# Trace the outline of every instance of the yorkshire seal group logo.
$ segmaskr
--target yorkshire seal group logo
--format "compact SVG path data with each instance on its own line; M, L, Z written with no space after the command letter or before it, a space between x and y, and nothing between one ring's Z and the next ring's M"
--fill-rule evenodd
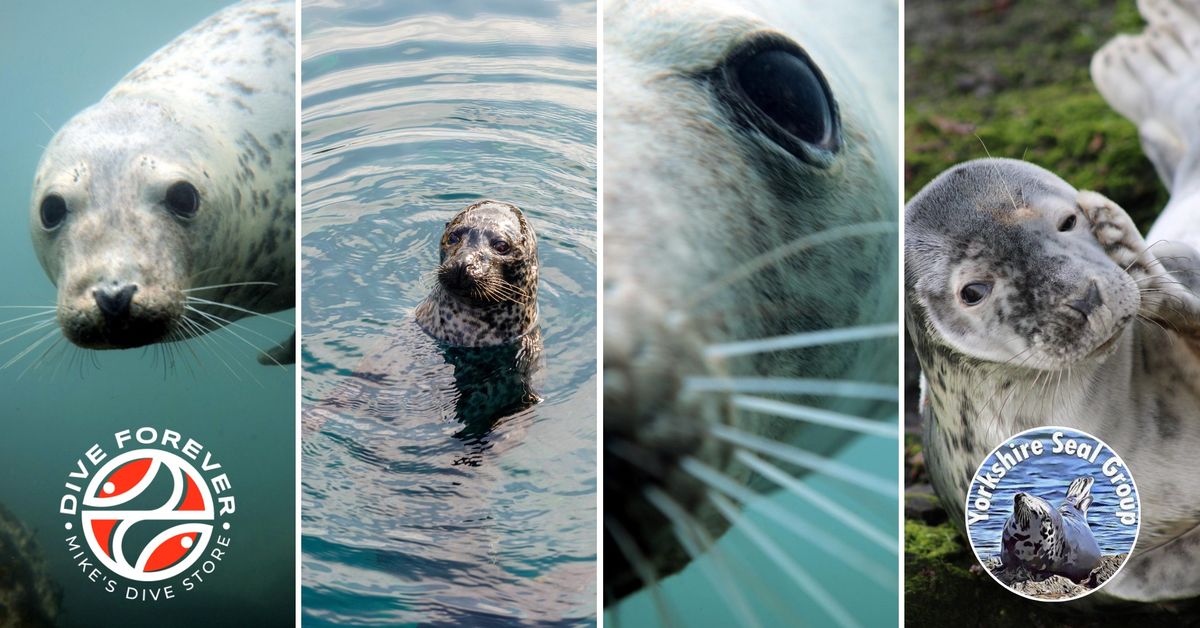
M150 602L175 598L180 591L192 591L214 574L225 557L231 542L229 517L237 510L232 484L214 454L197 441L172 430L142 427L115 432L110 443L95 443L75 461L75 468L68 473L59 511L65 517L66 547L84 577L102 586L106 592L121 595L126 599Z

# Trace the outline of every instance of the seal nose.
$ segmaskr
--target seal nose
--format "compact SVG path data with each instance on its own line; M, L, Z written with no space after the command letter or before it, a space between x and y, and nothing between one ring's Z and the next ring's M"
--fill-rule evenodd
M113 319L119 319L127 317L130 311L132 299L138 288L135 284L118 285L100 286L93 290L93 295L97 305L106 318Z
M1068 306L1087 317L1098 307L1103 304L1102 298L1096 282L1094 280L1090 282L1088 289L1083 298L1068 302Z

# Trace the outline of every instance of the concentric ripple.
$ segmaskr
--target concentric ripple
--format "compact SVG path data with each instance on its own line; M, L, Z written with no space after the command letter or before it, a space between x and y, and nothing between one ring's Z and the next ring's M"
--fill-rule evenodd
M593 624L595 620L595 460L596 94L595 5L591 2L538 3L514 0L484 11L467 2L305 2L303 21L303 385L306 420L303 453L303 600L305 625L390 625ZM441 228L457 210L483 197L520 205L538 233L541 264L540 302L546 361L536 386L546 401L469 435L446 407L454 392L445 379L398 371L389 390L370 395L340 394L359 360L382 343L412 341L411 362L436 360L435 351L405 324L432 284Z

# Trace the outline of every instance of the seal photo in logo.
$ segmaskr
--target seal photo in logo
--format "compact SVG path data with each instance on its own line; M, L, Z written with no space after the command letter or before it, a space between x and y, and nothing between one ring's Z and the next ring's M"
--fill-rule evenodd
M101 444L92 445L77 462L65 485L69 492L63 495L59 512L69 518L65 523L67 549L87 579L101 583L109 593L120 593L125 599L151 601L174 598L180 587L189 592L216 570L230 544L228 516L237 510L231 482L212 453L195 440L168 429L144 427L121 431L112 436L117 454L111 457Z
M1121 458L1099 439L1085 432L1059 427L1029 429L1006 440L983 461L973 479L966 504L968 537L979 561L996 581L1026 598L1043 601L1064 601L1086 596L1101 587L1122 568L1134 546L1140 526L1140 503L1133 477Z

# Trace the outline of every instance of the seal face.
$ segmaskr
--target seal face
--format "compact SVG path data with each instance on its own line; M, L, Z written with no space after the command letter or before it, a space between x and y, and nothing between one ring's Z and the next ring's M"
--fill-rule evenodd
M1006 522L1002 534L1001 560L1006 569L1021 567L1035 574L1058 574L1077 581L1085 580L1100 563L1101 551L1087 522L1087 510L1092 501L1090 490L1094 480L1090 477L1081 477L1073 480L1062 503L1056 509L1042 498L1022 492L1014 496L1013 512Z
M714 348L729 343L888 322L894 317L896 294L885 278L895 275L896 96L878 77L894 75L895 9L880 3L788 3L750 8L746 2L614 1L605 4L605 220L604 307L605 589L612 602L684 567L690 560L679 526L710 540L730 526L709 497L715 489L694 474L710 471L736 484L775 488L738 461L739 447L713 433L746 435L825 454L845 442L846 434L739 408L736 396L723 383L701 390L699 382L750 381L768 377L848 379L894 385L895 340L809 347L802 351L764 350L719 358ZM895 415L894 402L844 398L813 401L825 408L878 420Z
M538 320L537 294L538 262L536 237L520 209L508 203L486 200L469 205L447 223L440 242L440 264L437 270L437 286L415 311L416 322L430 335L450 345L462 347L486 347L512 343L536 329Z
M35 177L30 211L31 233L39 261L57 287L57 318L63 333L73 344L92 349L121 349L196 336L253 313L266 313L294 307L294 9L292 2L243 2L221 11L171 42L127 75L101 101L78 114L59 130L43 154Z

